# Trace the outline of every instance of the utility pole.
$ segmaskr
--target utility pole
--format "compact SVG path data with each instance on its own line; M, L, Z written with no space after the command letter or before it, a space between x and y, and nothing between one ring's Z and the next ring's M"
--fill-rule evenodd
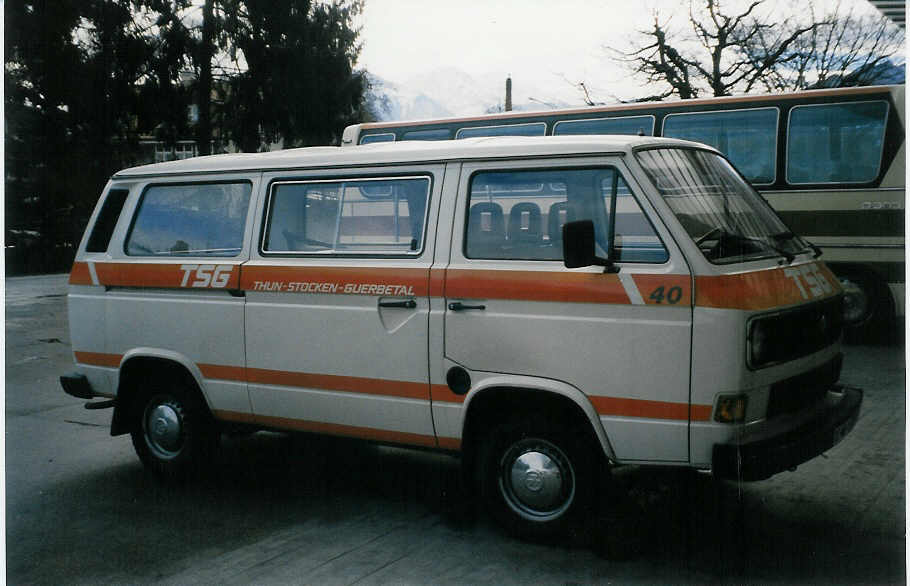
M196 131L196 140L199 155L211 154L212 131L211 114L212 70L211 64L215 34L214 25L214 0L205 0L203 7L202 40L198 58L199 74L197 89L197 100L199 111L199 118Z

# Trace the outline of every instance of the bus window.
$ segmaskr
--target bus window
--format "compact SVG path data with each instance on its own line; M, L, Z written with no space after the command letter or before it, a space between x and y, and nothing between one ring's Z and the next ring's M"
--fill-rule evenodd
M655 117L649 115L642 116L558 121L554 128L553 135L580 135L603 134L634 135L642 135L653 136Z
M402 140L447 140L451 139L451 132L447 129L429 129L427 130L414 130L406 132L402 135Z
M381 134L368 134L363 136L360 141L360 145L366 144L382 142L390 142L395 140L395 136L394 133L383 133Z
M787 153L787 181L792 184L833 183L860 183L872 181L878 176L882 154L888 106L884 101L798 106L791 109L788 130Z
M774 182L776 174L776 142L778 112L777 108L761 108L757 109L675 114L666 115L663 125L663 136L702 142L713 146L725 154L752 184L770 184Z
M509 136L543 136L546 132L546 123L541 122L537 123L533 123L509 125L488 126L464 128L459 129L456 134L456 139L460 139L476 137Z

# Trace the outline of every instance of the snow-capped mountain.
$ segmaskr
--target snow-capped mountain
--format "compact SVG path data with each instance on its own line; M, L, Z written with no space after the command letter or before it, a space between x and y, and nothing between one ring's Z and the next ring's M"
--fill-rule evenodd
M505 99L505 76L490 74L472 76L456 68L443 68L416 76L399 83L393 82L368 73L367 76L371 86L367 96L368 105L378 120L387 121L478 115L502 110ZM520 80L513 80L513 110L544 110L553 107L567 107L574 104L548 98L547 88L530 88L520 85ZM528 99L529 95L543 101L546 105Z

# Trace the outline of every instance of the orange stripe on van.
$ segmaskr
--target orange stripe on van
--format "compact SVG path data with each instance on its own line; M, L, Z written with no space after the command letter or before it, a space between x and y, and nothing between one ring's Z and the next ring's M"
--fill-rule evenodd
M690 405L686 403L681 403L600 396L590 396L589 398L598 414L656 419L665 419L685 421L690 420ZM710 418L712 406L708 405L691 405L691 421L704 421Z
M205 364L199 363L197 365L205 379L213 379L234 381L243 382L246 380L245 367Z
M457 403L461 404L464 403L465 397L464 395L459 395L453 392L448 385L440 384L431 384L431 397L433 402Z
M633 274L633 279L645 304L654 305L654 304L667 305L690 306L692 302L691 287L691 277L687 275L678 275L672 274L668 275L652 274Z
M465 396L455 394L447 385L359 377L306 373L201 363L197 365L205 378L262 384L286 386L420 400L444 403L463 404ZM598 414L659 419L690 420L689 404L599 396L589 396ZM75 351L76 362L98 366L118 367L123 357L121 354ZM712 405L691 405L691 421L705 421L711 419Z
M283 429L359 438L383 442L430 447L436 447L437 443L434 436L363 427L288 418L218 410L214 412L215 417L222 420L243 423L254 424Z
M460 438L437 437L437 443L438 447L442 449L456 451L460 451L462 442Z
M836 295L841 289L838 280L823 263L813 263L818 274L827 280L831 287L832 292L821 295L812 295L808 282L800 275L799 285L793 275L793 270L800 270L804 265L793 267L783 267L738 274L715 276L696 276L696 305L703 307L751 310L759 310L786 306Z
M429 288L429 269L407 268L392 268L378 267L374 268L352 267L325 267L274 265L244 265L240 284L242 289L252 291L262 289L257 283L277 284L281 286L274 289L280 291L287 290L291 284L324 284L336 286L335 293L344 293L344 285L363 285L398 286L409 287L413 296L427 296Z
M445 288L446 269L438 268L434 268L430 270L429 295L432 297L443 297Z
M504 299L536 301L630 304L630 300L617 275L594 273L576 273L541 271L447 269L446 274L445 294L449 298Z
M227 283L220 287L207 286L201 287L194 284L202 279L195 268L190 270L189 276L180 266L189 265L199 268L208 268L208 274L210 279L215 268L220 264L216 262L204 263L197 262L177 263L123 262L99 262L94 265L100 284L107 286L172 288L206 288L236 289L240 272L239 266L221 262L221 266L230 266L230 273Z
M124 355L120 354L115 354L94 352L74 351L75 361L79 363L97 366L112 367L119 367L121 361Z
M73 263L69 279L69 284L74 285L93 285L91 275L88 267L88 263L79 261Z
M346 376L304 373L253 368L246 368L247 378L249 383L287 386L358 393L424 400L429 400L429 385L424 383Z

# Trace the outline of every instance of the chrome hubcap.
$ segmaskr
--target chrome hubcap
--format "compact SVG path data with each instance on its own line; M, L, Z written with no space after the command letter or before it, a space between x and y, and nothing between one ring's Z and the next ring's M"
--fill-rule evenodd
M183 437L181 411L179 404L166 400L154 402L148 407L143 421L146 441L150 449L159 457L169 459L177 456L180 451Z
M575 493L574 472L568 459L558 447L547 441L539 439L525 439L514 444L506 453L501 463L500 485L505 501L511 509L524 518L539 521L545 521L558 517L568 509L572 502Z

